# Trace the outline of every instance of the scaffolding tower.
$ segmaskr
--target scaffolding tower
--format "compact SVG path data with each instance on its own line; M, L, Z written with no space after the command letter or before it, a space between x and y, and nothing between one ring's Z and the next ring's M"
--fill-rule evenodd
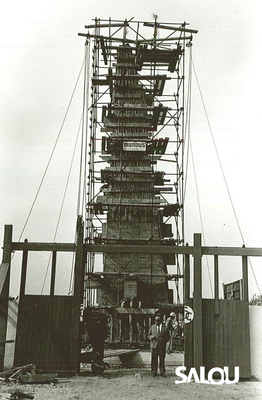
M183 304L183 257L145 253L147 245L163 245L178 246L184 244L184 163L185 141L185 50L192 45L192 36L196 31L188 28L186 23L159 23L156 16L154 22L127 21L95 19L93 25L87 25L88 33L79 33L86 38L85 108L86 151L88 158L86 220L86 243L115 244L123 246L132 244L144 246L145 252L140 254L118 253L103 253L103 259L91 253L86 261L85 294L85 304L117 307L121 305L130 306L153 307L157 304Z

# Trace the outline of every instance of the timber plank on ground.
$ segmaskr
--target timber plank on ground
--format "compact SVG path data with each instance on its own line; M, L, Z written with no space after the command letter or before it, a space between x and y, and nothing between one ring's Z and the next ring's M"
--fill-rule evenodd
M104 353L104 358L117 357L128 356L136 353L140 351L140 349L106 349ZM83 349L82 349L80 357L80 362L83 363L91 363L94 358L96 353L95 353L92 351L86 351Z
M137 353L141 349L115 349L111 350L111 349L109 350L105 350L104 357L105 358L107 358L112 357L125 355Z

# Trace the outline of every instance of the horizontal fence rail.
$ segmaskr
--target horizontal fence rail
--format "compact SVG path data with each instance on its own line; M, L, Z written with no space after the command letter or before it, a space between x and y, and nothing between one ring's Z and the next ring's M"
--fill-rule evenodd
M83 244L83 251L97 253L121 253L154 254L184 254L195 255L196 249L200 250L198 246L166 246L136 245L103 245ZM11 251L21 251L25 250L32 251L53 251L74 252L77 246L73 243L44 243L30 242L24 243L16 242L12 242L11 247ZM239 256L262 257L262 248L230 247L215 247L201 246L201 255Z

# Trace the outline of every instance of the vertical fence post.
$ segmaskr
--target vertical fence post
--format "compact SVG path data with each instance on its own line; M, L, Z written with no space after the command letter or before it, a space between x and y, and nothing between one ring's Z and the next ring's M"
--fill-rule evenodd
M218 299L219 297L219 279L218 262L218 255L215 255L214 258L214 291L215 299Z
M187 304L187 302L190 297L190 256L191 255L187 254L185 256L185 261L184 278L184 303Z
M241 318L242 319L243 331L245 334L243 342L245 343L245 350L244 357L242 354L242 360L247 360L243 364L242 368L242 372L244 376L251 376L251 360L250 337L250 333L249 306L249 302L248 279L248 256L242 256L242 267L243 289L243 298L242 300L243 306Z
M78 216L77 222L76 233L76 252L74 274L74 291L73 296L72 319L72 331L70 347L70 361L72 365L72 369L76 369L79 373L80 363L81 339L80 332L80 308L83 298L84 272L84 263L83 240L83 221L82 216Z
M23 296L25 295L26 282L27 268L28 255L28 251L26 250L23 251L22 264L21 274L20 291L20 301L22 297Z
M215 305L215 311L214 313L217 317L220 313L219 308L219 278L218 255L214 255L214 287Z
M243 300L247 301L247 302L249 301L248 292L248 263L247 256L243 256L242 259L242 268L243 286Z
M52 267L51 274L50 291L50 295L53 296L54 296L55 290L55 284L56 270L56 266L57 252L55 251L53 251L52 256Z
M201 234L194 234L194 246L193 250L194 264L194 292L193 299L194 321L193 333L194 335L194 366L199 374L200 368L203 364L203 351L202 328L202 265L201 238Z
M188 372L194 365L194 356L193 333L193 322L189 323L184 323L184 362ZM194 307L192 306L193 300L190 296L190 284L191 280L190 271L190 254L185 254L184 281L184 306ZM185 245L188 246L188 243Z
M4 235L3 252L2 264L0 268L7 269L5 275L5 279L2 288L0 298L0 340L6 340L7 321L8 315L8 300L9 296L10 276L11 253L12 239L12 233L13 225L5 225ZM0 371L2 371L3 367L5 348L5 343L0 344Z

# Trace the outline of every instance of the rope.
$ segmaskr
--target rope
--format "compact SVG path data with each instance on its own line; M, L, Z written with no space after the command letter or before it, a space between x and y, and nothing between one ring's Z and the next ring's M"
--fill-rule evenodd
M81 118L75 143L71 159L71 161L67 178L63 196L59 214L57 223L53 240L53 242L55 242L61 218L62 213L64 206L65 199L69 183L69 180L71 175L73 163L77 146L78 139L79 137L80 129L82 122L82 116ZM50 254L48 263L46 271L42 288L41 293L42 296L44 288L46 281L47 275L49 270L51 258L51 254Z
M83 130L84 141L86 146L85 145L84 160L84 178L85 180L86 176L87 166L87 152L91 150L87 150L88 132L88 127L89 121L88 123L89 101L89 91L90 71L90 60L91 54L90 47L89 45L88 53L89 59L85 61L87 65L85 79L86 82L85 85L86 88L84 93L85 97L86 107L86 128L84 133L84 129ZM84 215L84 210L86 202L86 181L84 180L83 184L82 191L83 189L82 196L82 211ZM82 153L83 152L83 148L82 147L81 152ZM81 214L80 211L79 209L79 214ZM84 106L85 108L85 104L84 102ZM80 187L79 190L81 189ZM84 124L83 127L84 128Z
M78 189L77 212L77 216L82 215L84 207L84 195L85 194L81 195L81 188L84 194L85 188L85 184L82 185L82 179L84 180L86 168L86 151L84 152L85 144L87 143L84 120L84 116L86 111L86 127L88 123L87 119L88 117L88 98L89 100L88 92L89 88L88 83L90 79L90 68L89 70L90 62L90 40L87 47L86 45L84 63L85 64L84 77L83 103L82 125L81 148L80 153L79 174ZM72 262L70 278L68 292L69 296L73 291L74 262L75 257L75 253L73 253L73 257ZM84 176L82 171L83 159L83 153L85 155L84 172ZM76 234L75 232L74 242L76 243ZM81 196L82 198L82 205L81 202Z
M193 62L193 67L197 83L201 98L202 102L209 129L213 143L215 149L219 164L226 187L230 201L234 214L239 230L243 243L244 245L245 243L244 238L242 232L238 219L233 202L229 189L228 185L223 168L214 137L209 118L207 112L203 97L199 83L194 64Z
M81 198L82 178L83 175L82 170L83 157L84 139L84 117L83 117L82 123L82 127L81 148L80 156L79 175L78 191L77 210L77 215L80 215L83 207L83 204L81 207ZM86 92L87 72L87 55L88 57L88 61L89 63L90 51L90 46L88 46L85 51L85 61L84 82L83 103L83 116L85 115L85 108Z
M206 245L204 228L202 214L200 203L200 199L198 187L197 180L195 165L193 153L191 138L189 138L189 142L190 146L193 169L195 182L196 190L198 205L200 220L202 233L203 235L203 239L204 245ZM209 264L207 256L206 257L207 265L208 269L208 273L211 291L212 299L213 297L213 291L211 279L210 272Z
M190 49L189 74L188 72L189 79L188 82L188 94L187 99L186 114L185 135L185 142L187 139L187 148L185 173L184 193L183 197L185 202L187 185L188 173L189 151L190 145L191 124L190 126L191 118L191 104L192 106L191 100L191 96L192 90L191 92L192 86L192 46ZM188 134L188 141L187 138L187 132ZM186 147L185 145L184 150Z
M35 204L40 191L44 181L46 175L53 156L59 139L64 125L71 105L79 80L83 68L84 62L83 62L78 76L75 85L67 108L57 137L53 148L46 167L38 188L34 199L30 209L24 225L18 240L19 243L21 239L27 225L28 221L30 217Z
M245 242L243 234L240 225L236 212L230 192L229 188L225 175L222 165L220 157L218 151L213 133L210 122L207 112L203 96L201 90L199 82L193 61L192 62L193 67L201 99L204 110L208 125L211 136L215 150L218 160L221 171L227 191L231 205L236 221L242 241L244 246L245 246ZM254 278L260 295L261 295L261 293L257 279L251 262L249 258L249 263L251 267Z

